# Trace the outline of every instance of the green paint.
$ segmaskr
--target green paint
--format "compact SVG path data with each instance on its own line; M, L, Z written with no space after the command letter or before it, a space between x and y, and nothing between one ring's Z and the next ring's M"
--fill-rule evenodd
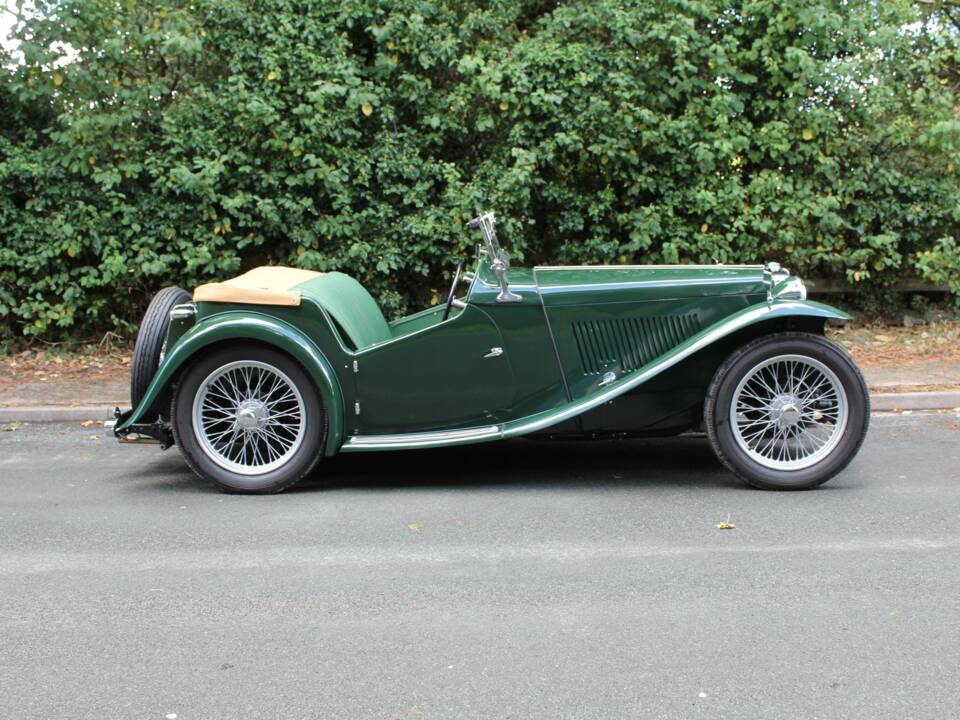
M120 430L142 420L152 412L158 412L158 401L169 394L173 380L190 359L206 348L224 342L244 341L268 344L286 352L302 364L317 384L328 416L327 454L334 454L343 437L344 398L338 381L329 362L310 339L294 326L265 314L247 310L243 312L222 312L198 323L185 333L173 347L169 348L141 403L122 426L115 428Z
M362 349L392 338L392 333L380 309L370 294L354 279L340 272L330 272L311 279L293 287L313 300L328 312L342 329L349 343L355 348Z
M609 267L510 269L508 278L520 302L498 303L499 286L485 256L480 257L474 279L462 297L467 304L442 321L443 307L434 307L388 324L366 291L349 277L333 272L300 285L304 297L299 308L200 303L194 327L172 330L166 356L145 397L126 425L161 414L175 379L190 358L218 343L240 341L268 343L285 351L302 363L317 383L329 415L330 429L326 453L462 444L546 432L677 430L696 422L707 381L732 348L753 336L790 327L819 333L826 318L847 319L845 314L821 303L775 299L770 273L758 266ZM387 439L360 446L350 439L375 437Z

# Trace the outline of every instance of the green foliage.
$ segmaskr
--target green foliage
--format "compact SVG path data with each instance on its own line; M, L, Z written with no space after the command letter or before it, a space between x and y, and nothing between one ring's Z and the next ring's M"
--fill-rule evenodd
M129 329L153 291L168 283L191 287L266 262L352 273L379 298L389 315L420 307L445 283L449 267L476 240L463 230L463 222L486 208L498 211L502 238L519 262L585 263L742 262L777 260L806 275L847 280L877 297L907 274L950 285L958 295L960 120L956 115L958 37L948 12L928 3L817 0L721 2L583 0L579 2L340 0L336 2L41 0L17 30L23 59L4 58L0 82L0 323L5 336L83 337L112 328Z

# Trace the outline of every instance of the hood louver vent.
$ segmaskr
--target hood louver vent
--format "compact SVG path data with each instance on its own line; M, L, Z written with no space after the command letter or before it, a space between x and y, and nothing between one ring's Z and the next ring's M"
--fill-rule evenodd
M700 330L700 323L695 313L680 315L583 321L573 323L573 330L585 374L598 374L617 366L624 372L635 370L668 351Z

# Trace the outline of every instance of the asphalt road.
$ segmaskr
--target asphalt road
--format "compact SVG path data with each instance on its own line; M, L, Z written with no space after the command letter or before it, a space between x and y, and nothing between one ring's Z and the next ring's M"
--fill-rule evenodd
M317 481L277 497L228 496L207 488L190 474L177 452L91 439L98 428L33 425L0 436L0 718L84 718L350 718L950 718L960 713L960 420L951 415L875 416L867 445L846 472L818 491L775 494L746 489L717 465L704 439L555 444L525 441L444 451L343 457L323 464ZM736 530L716 528L729 515Z

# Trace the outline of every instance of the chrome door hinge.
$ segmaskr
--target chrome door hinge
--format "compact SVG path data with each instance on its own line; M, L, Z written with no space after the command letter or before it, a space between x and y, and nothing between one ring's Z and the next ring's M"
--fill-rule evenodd
M501 356L503 353L503 347L494 347L490 348L489 352L482 357L486 358L493 358Z
M357 416L359 416L361 411L359 402L355 402L354 409L356 417Z
M353 360L352 366L353 370L354 373L358 373L359 369L358 362L357 360Z

